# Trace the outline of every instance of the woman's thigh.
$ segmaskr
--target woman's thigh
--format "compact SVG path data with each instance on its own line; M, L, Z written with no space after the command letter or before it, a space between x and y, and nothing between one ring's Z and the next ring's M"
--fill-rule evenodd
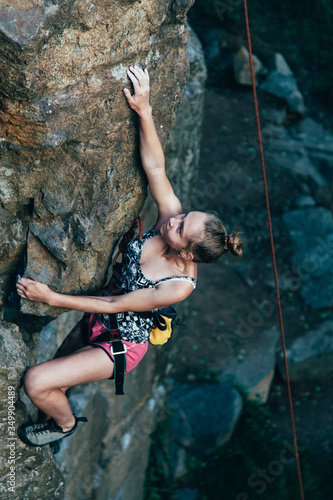
M88 346L72 354L63 357L50 360L35 366L28 371L26 383L37 384L39 390L50 390L62 388L63 389L77 385L107 379L112 376L114 368L113 362L105 352L101 349Z

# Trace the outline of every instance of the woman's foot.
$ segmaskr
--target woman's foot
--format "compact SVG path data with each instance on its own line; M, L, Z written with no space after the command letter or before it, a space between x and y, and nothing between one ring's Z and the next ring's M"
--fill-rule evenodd
M33 424L27 423L22 425L18 430L18 435L21 440L26 444L30 446L43 446L50 443L69 436L75 432L77 425L79 421L87 422L87 417L75 417L74 415L75 419L75 423L73 427L68 430L62 428L51 418L45 422L38 424Z

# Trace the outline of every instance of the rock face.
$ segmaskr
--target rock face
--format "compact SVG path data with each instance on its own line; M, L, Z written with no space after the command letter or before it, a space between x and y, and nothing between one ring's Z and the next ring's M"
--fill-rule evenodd
M66 313L49 322L62 311L31 303L22 303L20 313L14 294L15 276L18 272L46 282L62 292L90 293L100 288L106 277L113 249L119 237L140 211L145 197L145 178L139 167L137 119L126 104L122 90L127 85L126 66L140 62L149 66L152 85L152 102L157 129L164 147L173 123L188 73L186 12L193 1L131 2L41 1L0 1L1 60L2 68L0 122L0 215L1 219L0 264L3 316L17 322L31 350L27 350L16 325L2 322L7 340L2 343L1 360L11 373L3 378L14 387L17 400L20 376L27 366L50 358L77 317L76 313ZM17 441L17 470L20 476L13 499L68 498L107 500L111 498L141 500L144 475L149 448L149 437L156 423L161 421L160 411L165 397L161 374L171 352L175 344L165 349L151 349L138 368L125 379L125 398L115 398L113 382L107 381L71 389L69 396L74 413L88 416L89 422L79 427L72 439L64 440L55 461L48 447L31 449ZM194 137L200 127L205 69L201 48L197 41L189 46L191 77L183 94L187 100L176 134L186 156L195 143L193 158L186 165L197 171L199 139ZM174 175L179 195L190 203L190 191L183 192L176 170L191 183L191 175L183 168L174 167ZM27 411L19 400L16 404L16 426L27 420ZM1 473L6 479L9 472L6 454L1 456ZM185 130L192 122L187 113L195 113L196 132ZM5 398L8 390L5 384L2 389ZM6 428L1 436L7 442ZM177 154L175 148L172 152L175 161ZM5 484L4 497L9 493Z
M51 498L60 499L64 498L64 483L62 475L53 458L49 447L42 448L28 448L17 438L16 429L18 424L28 420L27 411L19 400L18 395L21 376L28 364L28 353L17 326L6 322L0 322L0 373L1 377L0 394L0 416L1 420L0 435L0 446L1 450L0 465L2 481L0 487L0 498L11 498L15 500L21 500L25 498L29 500L38 500L42 498ZM43 489L43 495L41 496L41 485Z
M94 291L101 287L106 275L112 246L139 212L145 196L145 181L138 168L136 117L126 104L122 89L129 84L125 70L130 64L139 63L148 65L151 74L152 104L159 133L164 145L174 119L188 71L186 52L187 36L185 15L193 0L153 2L112 2L100 0L94 3L81 0L67 2L50 0L16 2L0 2L1 71L0 98L0 179L1 213L0 276L2 287L2 303L6 305L18 269L31 277L48 283L59 291L68 292ZM56 315L60 313L42 305L22 303L22 312L43 315Z

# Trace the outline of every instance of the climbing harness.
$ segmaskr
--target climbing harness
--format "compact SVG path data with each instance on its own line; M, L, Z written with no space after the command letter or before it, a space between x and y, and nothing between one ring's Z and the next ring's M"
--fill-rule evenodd
M118 320L121 314L103 314L103 325L105 329L94 339L94 343L103 342L108 342L110 345L110 352L114 362L115 395L124 395L124 383L126 367L126 353L131 349L135 349L138 344L134 343L132 346L125 345L121 338L119 329ZM159 309L155 311L138 312L135 314L145 319L153 318L153 328L149 339L152 344L157 345L162 345L170 338L175 325L186 326L176 319L177 311L172 305L163 309ZM142 241L142 222L139 217L120 241L118 250L113 261L112 275L108 283L103 289L99 291L98 295L103 296L118 295L123 293L121 286L121 273L127 244L132 240L135 235L135 229L139 227L139 233L138 238ZM89 344L89 324L93 315L85 313L79 322L74 326L61 345L55 354L54 359L65 356L74 352ZM121 262L116 260L122 254Z
M116 395L124 395L124 382L126 367L126 347L123 343L120 336L119 331L118 325L117 318L115 314L108 315L109 319L108 329L100 335L96 341L100 342L104 340L110 343L111 349L111 353L113 357L114 361L114 370L115 392Z
M301 499L304 500L304 496L301 472L298 449L295 422L292 399L290 384L290 380L287 359L285 338L281 304L277 270L273 233L270 208L265 164L264 157L261 130L257 95L256 88L251 39L249 23L249 19L247 5L247 0L244 0L244 5L246 28L250 62L251 76L254 100L258 137L258 138L264 187L267 213L270 238L272 258L273 265L278 307L280 327L284 358L285 369L291 418L293 437L300 489Z
M115 395L124 395L124 381L126 366L126 351L134 346L126 348L121 339L116 314L109 314L108 320L107 330L100 335L96 341L108 341L111 345L111 354L113 355L115 366L114 376L115 380ZM154 323L149 338L150 343L154 345L162 345L168 341L172 334L175 325L185 326L178 318L176 321L177 311L174 306L171 306L154 311L140 312L136 313L143 318L153 318ZM108 284L108 289L111 293L116 294L121 292L120 283L121 270L124 260L127 245L133 238L135 234L135 229L139 227L139 233L138 237L141 242L143 229L141 217L138 218L124 235L118 246L118 250L113 260L113 273L110 281L113 285ZM121 262L117 262L118 255L122 255ZM108 294L108 292L103 293Z

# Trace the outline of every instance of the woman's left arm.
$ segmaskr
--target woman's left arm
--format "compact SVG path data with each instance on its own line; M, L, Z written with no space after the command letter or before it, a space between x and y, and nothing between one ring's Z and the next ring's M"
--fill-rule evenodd
M67 308L84 312L110 314L119 312L134 311L141 312L168 306L181 301L188 297L193 290L192 284L187 282L169 281L158 285L154 288L141 289L121 295L113 296L78 296L62 294L53 291L46 285L36 281L23 277L17 283L17 292L22 298L45 303L51 306Z

